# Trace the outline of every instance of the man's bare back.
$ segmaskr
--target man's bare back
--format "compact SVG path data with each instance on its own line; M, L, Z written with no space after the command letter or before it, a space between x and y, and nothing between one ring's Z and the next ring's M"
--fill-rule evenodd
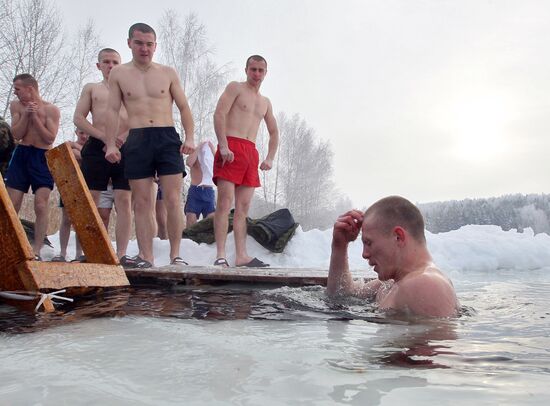
M380 309L408 311L417 314L448 315L457 311L457 301L452 282L437 268L432 263L424 268L417 271L408 273L403 279L382 281L378 279L370 281L363 286L359 285L356 291L356 296L363 298L374 298Z

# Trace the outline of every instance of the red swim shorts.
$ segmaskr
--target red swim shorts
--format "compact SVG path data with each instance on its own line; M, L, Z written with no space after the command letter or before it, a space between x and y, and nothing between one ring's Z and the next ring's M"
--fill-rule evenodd
M259 155L254 143L246 139L228 136L227 139L229 149L234 153L234 159L232 163L225 162L222 167L222 158L219 151L219 145L214 159L213 180L216 185L218 179L226 180L235 184L235 186L241 186L257 187L261 186L258 173L259 159Z

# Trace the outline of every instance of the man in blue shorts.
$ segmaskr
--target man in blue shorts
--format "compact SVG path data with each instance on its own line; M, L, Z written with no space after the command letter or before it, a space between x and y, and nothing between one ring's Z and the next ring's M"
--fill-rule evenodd
M167 228L170 245L170 264L186 264L180 256L180 248L183 224L182 211L182 190L184 167L182 154L191 154L194 150L194 124L191 112L177 72L172 68L152 61L156 46L156 33L148 24L138 23L129 28L128 43L132 53L132 61L113 68L109 80L109 100L107 109L106 152L105 158L113 163L121 161L121 152L116 142L120 108L124 106L128 115L128 125L130 129L123 153L125 175L129 179L134 205L136 234L140 250L139 267L143 268L152 266L154 261L153 253L154 217L153 178L158 175L163 194L163 200L167 210ZM179 110L185 136L183 144L175 128L172 109L174 102Z
M209 141L203 141L198 147L193 154L189 156L186 162L190 169L191 183L188 193L184 211L186 215L186 227L190 227L197 222L201 215L203 218L212 217L215 212L215 199L214 184L212 180L213 164L215 150L213 144Z
M31 186L34 194L34 208L36 216L35 227L35 238L32 245L36 259L40 260L40 253L46 233L48 224L48 201L54 182L47 165L45 154L53 145L58 131L60 116L60 110L51 103L42 100L36 79L31 74L18 74L13 80L14 92L18 99L11 102L10 109L12 119L11 131L15 140L19 142L14 152L6 174L6 184L8 193L17 213L20 209L24 195Z

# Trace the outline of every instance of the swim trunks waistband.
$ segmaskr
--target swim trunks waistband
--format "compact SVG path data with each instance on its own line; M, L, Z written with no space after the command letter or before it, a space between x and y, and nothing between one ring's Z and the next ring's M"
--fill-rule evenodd
M230 136L225 137L229 140L230 139L235 142L239 142L247 144L249 144L255 147L256 144L253 142L247 139L238 137Z
M175 130L175 127L173 126L163 126L159 127L149 127L133 128L129 130L129 133L136 132L138 131L142 133L153 132L155 132L159 130L163 130L167 129L168 130L172 129Z
M34 149L44 151L49 151L49 149L36 147L33 145L18 144L17 146L16 144L16 148L23 148Z

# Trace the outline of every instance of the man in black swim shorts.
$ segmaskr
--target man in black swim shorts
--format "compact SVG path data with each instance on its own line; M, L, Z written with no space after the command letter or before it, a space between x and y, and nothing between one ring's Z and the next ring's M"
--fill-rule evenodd
M107 115L106 159L113 163L120 162L122 158L117 142L118 112L123 105L128 115L129 136L122 154L124 158L125 174L129 180L134 203L136 234L141 255L138 266L143 268L152 266L154 262L153 250L154 224L154 200L151 192L155 175L158 175L163 194L163 200L167 210L167 228L170 245L170 264L186 264L180 255L180 248L183 224L182 207L182 190L184 167L182 155L194 152L194 125L191 112L177 73L173 68L152 62L156 46L156 34L148 24L138 23L130 26L128 44L132 52L132 61L117 67L111 72L109 83L110 88ZM183 144L174 126L172 110L174 102L179 109L185 136Z
M112 48L104 48L98 54L97 68L101 71L103 78L102 82L85 84L76 107L73 120L76 126L91 135L81 151L82 160L81 169L97 207L100 201L101 192L106 191L110 182L114 190L115 205L117 216L115 230L117 256L124 267L135 267L136 261L126 255L131 231L131 195L129 183L124 174L123 163L111 163L105 159L105 142L106 114L109 91L109 78L111 70L120 63L120 54ZM116 133L118 146L122 148L128 133L126 109L122 108L118 112L120 119ZM92 124L88 121L87 117L91 112L92 118Z

